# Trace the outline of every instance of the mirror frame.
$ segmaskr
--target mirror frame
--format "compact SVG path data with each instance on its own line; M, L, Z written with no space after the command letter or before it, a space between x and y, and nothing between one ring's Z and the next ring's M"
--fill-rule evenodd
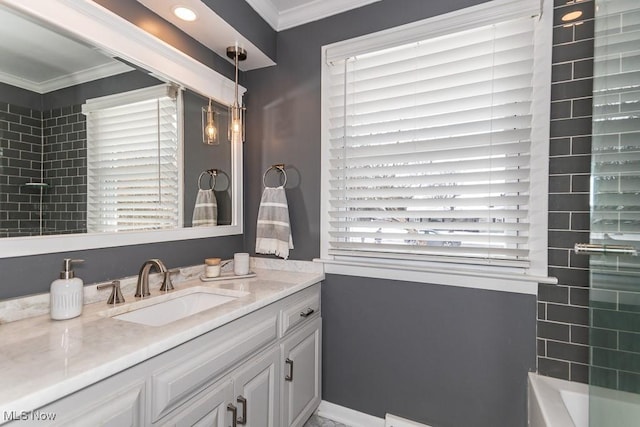
M235 96L235 83L219 73L91 0L0 0L0 4L83 41L124 59L157 75L226 105L233 104ZM242 142L234 142L231 152L232 224L212 227L196 227L134 232L73 234L46 236L0 238L0 258L6 258L30 255L173 241L243 234L243 197ZM247 90L240 87L239 97Z

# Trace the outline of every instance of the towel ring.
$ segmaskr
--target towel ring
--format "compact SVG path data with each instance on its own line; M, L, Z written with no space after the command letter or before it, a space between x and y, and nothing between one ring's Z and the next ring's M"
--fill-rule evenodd
M263 184L265 188L277 188L275 187L268 187L266 183L266 177L268 173L272 170L276 170L280 172L284 178L284 182L280 185L283 187L286 186L287 180L287 175L285 169L284 170L285 165L283 164L275 164L271 166L264 172L263 177Z
M199 175L198 180L198 188L201 190L213 190L215 186L216 182L216 179L218 172L216 169L210 169L204 171ZM202 188L202 177L208 174L209 176L209 187L211 188Z

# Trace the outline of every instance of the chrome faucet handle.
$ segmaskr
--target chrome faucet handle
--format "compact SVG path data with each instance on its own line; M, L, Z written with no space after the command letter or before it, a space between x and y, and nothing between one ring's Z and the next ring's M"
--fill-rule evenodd
M179 273L181 271L178 269L171 269L173 270L168 270L164 272L164 277L163 282L160 288L160 292L165 292L170 291L175 289L170 276L173 274Z
M115 280L110 283L97 286L97 290L101 290L111 288L112 291L107 301L107 304L113 305L122 303L126 302L124 298L121 291L121 284L119 280Z

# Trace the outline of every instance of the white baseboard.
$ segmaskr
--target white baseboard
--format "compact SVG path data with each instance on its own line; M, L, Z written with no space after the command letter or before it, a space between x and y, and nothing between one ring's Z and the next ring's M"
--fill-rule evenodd
M430 427L430 426L406 419L392 415L393 414L386 414L385 419L385 427Z
M385 427L385 419L375 417L358 411L334 404L323 400L318 407L318 415L322 417L330 419L337 422L345 424L351 427Z

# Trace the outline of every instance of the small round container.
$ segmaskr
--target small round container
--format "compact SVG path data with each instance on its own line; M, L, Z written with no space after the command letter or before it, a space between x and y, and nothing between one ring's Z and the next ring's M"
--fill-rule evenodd
M248 275L250 266L250 257L248 253L234 253L234 271L235 275L239 276Z
M221 268L221 258L206 258L205 261L205 277L212 278L220 276Z

